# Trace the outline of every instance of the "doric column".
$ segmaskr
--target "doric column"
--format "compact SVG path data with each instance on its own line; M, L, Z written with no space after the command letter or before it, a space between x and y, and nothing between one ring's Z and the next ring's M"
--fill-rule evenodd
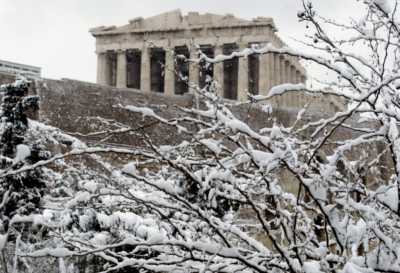
M219 63L215 63L213 67L214 68L214 72L213 78L215 82L216 80L217 86L217 91L219 95L219 96L223 97L224 91L224 75L223 62L217 62ZM216 45L214 51L214 53L215 57L216 57L223 54L223 45Z
M171 49L166 49L165 54L165 58L164 77L165 77L164 84L164 93L167 95L174 95L175 93L175 65L174 56L175 58L174 51Z
M239 64L238 71L238 92L237 99L240 101L245 101L247 100L247 96L249 84L249 68L248 66L249 60L247 57L243 57L238 59L238 66ZM243 44L239 44L239 50L243 50L248 47L248 43L241 43Z
M280 77L281 81L280 84L281 84L285 83L286 79L285 74L285 57L283 56L281 56L280 61Z
M291 106L297 108L302 107L303 103L303 93L301 92L295 92L291 94L289 92L290 97L294 98L291 101ZM293 65L291 65L290 68L290 75L291 83L295 84L297 83L296 72L296 67ZM297 61L296 59L295 61Z
M284 81L284 65L285 61L284 60L284 56L280 54L275 54L274 59L274 76L275 80L274 82L274 86L282 84ZM275 107L280 107L282 103L282 97L280 96L276 96L271 102L271 104Z
M150 92L150 68L151 70L150 63L150 59L149 50L146 44L144 44L142 49L141 56L141 77L140 82L141 80L140 87L143 92Z
M122 51L122 50L117 52L117 73L116 78L117 76L116 83L116 87L119 88L126 88L127 86L127 64L126 51Z
M279 54L275 54L274 56L275 60L274 64L275 76L275 84L278 85L282 83L282 75L281 71L282 67L282 56Z
M291 77L290 79L291 72L291 68L290 70L291 65L289 60L286 60L285 62L284 69L285 73L284 71L285 78L283 79L285 79L284 83L291 83Z
M105 71L106 77L107 85L114 87L116 87L116 83L117 65L117 55L116 51L108 51L106 55L106 63L107 61L106 69L106 73Z
M272 87L276 85L275 66L275 61L274 54L267 54L267 69L268 75L268 92Z
M297 83L296 73L296 69L294 65L291 65L290 68L290 82L294 84Z
M301 74L297 69L296 71L296 83L302 83L301 80Z
M299 83L301 83L306 84L306 80L307 80L306 76L303 76L299 71L299 73L300 77L299 75L300 80ZM309 103L308 102L308 101L310 97L306 94L308 93L303 93L303 104Z
M109 71L107 59L107 54L105 53L98 53L97 56L97 83L99 84L106 85L108 84L107 80L108 78L107 71Z
M270 86L269 85L269 78L268 73L269 75L268 59L268 55L271 55L269 54L262 54L261 56L260 54L259 65L259 94L262 95L267 95L267 94L269 91Z
M284 56L281 61L281 76L282 84L285 84L290 83L290 63L286 56ZM279 95L278 103L280 107L289 107L292 102L291 101L290 94L287 93L280 96Z
M300 105L298 106L303 107L306 103L306 98L304 92L299 92L298 95L299 99L298 100ZM295 71L295 79L294 83L298 84L301 83L300 73L296 68Z
M199 84L199 73L200 75L199 68L199 64L192 62L190 63L189 64L189 92L193 92L192 86L194 85L197 87ZM197 52L197 48L193 46L190 49L190 59L197 59L198 57Z

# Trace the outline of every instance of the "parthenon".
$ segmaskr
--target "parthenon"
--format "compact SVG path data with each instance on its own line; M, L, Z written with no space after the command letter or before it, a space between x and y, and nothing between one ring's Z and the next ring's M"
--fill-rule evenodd
M218 84L218 91L222 97L235 100L246 100L247 93L258 94L266 94L271 87L283 83L304 83L306 79L306 72L297 59L293 57L275 54L251 55L247 58L236 58L213 64L196 65L186 62L184 58L176 58L177 54L189 58L197 58L198 48L209 57L214 57L221 54L227 54L254 46L259 47L269 43L276 47L286 46L276 34L277 29L272 19L265 17L258 17L251 20L240 19L230 15L200 14L196 12L190 12L184 17L179 9L144 19L140 17L130 20L129 24L119 27L113 26L107 27L103 26L91 29L91 33L96 39L96 53L98 58L97 71L97 83L121 88L132 88L139 89L145 92L161 92L167 95L176 95L190 92L187 82L198 84L203 88L212 77Z

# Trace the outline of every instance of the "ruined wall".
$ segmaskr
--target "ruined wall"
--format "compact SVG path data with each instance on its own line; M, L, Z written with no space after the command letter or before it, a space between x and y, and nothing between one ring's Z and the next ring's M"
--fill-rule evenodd
M134 128L150 124L151 120L142 118L141 114L132 113L117 106L120 105L130 105L150 107L158 114L166 118L173 118L182 114L178 107L192 107L195 98L190 94L170 96L154 92L144 92L133 89L121 89L95 84L66 79L60 80L46 80L36 82L36 93L41 96L40 120L45 123L59 128L70 133L78 132L82 134L87 134L103 130L117 129L110 125L113 121L120 122ZM271 125L274 119L285 125L290 125L297 117L298 108L275 108L272 113L263 112L262 105L244 104L232 108L237 117L250 124L252 128L257 129ZM163 144L177 143L182 140L182 134L177 134L174 128L153 125L145 128L145 132L149 134L156 143ZM142 140L129 134L123 134L107 139L106 143L117 143L123 145L143 145ZM325 111L307 111L307 120L314 120L329 112L325 104ZM101 140L102 136L84 137L87 140L95 142Z
M130 105L150 107L158 114L166 118L172 118L180 115L179 107L191 107L193 103L193 96L189 94L173 96L167 96L153 92L143 92L132 89L118 89L110 87L71 80L45 80L37 83L36 93L41 96L40 121L59 128L70 133L78 132L84 134L105 130L118 129L111 124L113 120L135 128L153 123L150 119L143 119L142 115L122 109L117 105ZM175 129L167 126L154 124L147 127L143 130L151 137L153 141L159 144L167 144L176 143L183 140L184 136L177 133ZM247 107L236 108L237 115L258 128L264 127L269 115L262 111L263 115L259 115L260 109L253 106L249 108ZM121 145L143 146L143 140L129 133L108 138L105 142ZM105 135L84 137L85 141L94 142L100 141ZM283 121L289 122L291 116L297 115L283 112L279 115Z
M72 133L78 132L82 134L86 134L103 130L108 130L117 129L117 127L110 125L115 121L123 123L134 128L151 124L147 119L143 119L142 115L130 112L118 106L130 105L151 107L157 113L166 118L171 118L178 115L177 107L188 107L192 104L192 100L190 96L177 96L167 97L160 94L152 93L145 93L132 89L119 89L71 80L45 80L37 83L37 93L41 98L41 103L39 115L42 122L59 128L67 132ZM144 131L150 135L156 142L161 144L174 143L176 140L176 134L174 130L166 126L148 126ZM126 133L107 139L105 143L116 143L122 145L143 145L142 140L130 133ZM84 137L86 141L96 142L102 139L105 135L100 136Z

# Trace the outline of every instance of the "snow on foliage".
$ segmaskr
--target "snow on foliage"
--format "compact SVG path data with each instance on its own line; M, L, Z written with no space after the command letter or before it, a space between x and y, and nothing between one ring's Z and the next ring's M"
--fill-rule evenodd
M386 0L372 0L374 1L370 1L374 4L385 12L385 13L390 14L391 14L393 9L392 8L388 1Z
M14 163L17 163L24 160L30 156L31 154L30 148L26 145L22 144L20 144L16 146L16 154L14 159Z
M260 101L268 99L275 96L282 95L288 92L300 92L305 90L306 88L307 87L303 84L294 84L286 83L288 84L283 84L275 86L271 88L266 96L262 95L258 95L252 96L252 100L253 99L256 101Z

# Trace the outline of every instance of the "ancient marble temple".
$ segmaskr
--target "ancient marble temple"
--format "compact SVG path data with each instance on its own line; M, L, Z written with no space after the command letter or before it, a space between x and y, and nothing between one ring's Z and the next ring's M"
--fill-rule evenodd
M193 11L184 16L178 9L152 17L144 19L140 17L129 21L129 24L119 27L99 27L89 30L96 39L96 52L98 57L97 72L97 83L117 87L139 89L145 92L161 92L171 96L190 92L187 82L198 84L202 87L209 83L210 77L217 81L218 92L227 99L242 100L246 99L247 93L260 94L266 94L271 87L283 83L303 83L306 79L305 71L296 58L277 54L253 55L246 58L235 58L211 65L207 64L200 65L190 64L183 58L175 58L182 55L188 58L197 58L197 50L199 46L203 53L210 57L214 57L221 54L227 54L254 46L262 46L268 43L280 48L285 45L276 34L277 30L272 19L265 17L259 17L252 20L243 20L230 15L200 14Z

